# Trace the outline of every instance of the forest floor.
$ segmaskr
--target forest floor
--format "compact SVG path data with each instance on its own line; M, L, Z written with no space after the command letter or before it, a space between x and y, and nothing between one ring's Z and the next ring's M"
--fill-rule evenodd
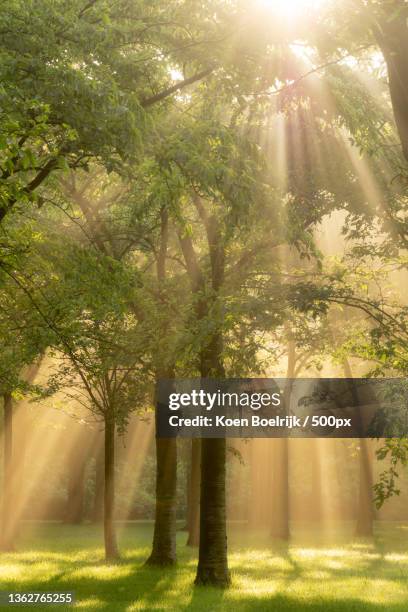
M125 611L142 610L203 610L260 611L275 610L279 612L402 612L408 610L408 525L399 523L377 524L374 540L352 539L350 524L336 525L334 531L323 533L314 526L295 526L292 542L288 545L271 541L265 533L253 533L237 524L230 529L230 564L233 586L226 591L193 586L197 551L185 546L186 534L180 531L178 546L179 561L176 568L168 570L145 568L142 563L148 556L153 526L148 523L130 523L119 525L122 560L116 564L103 564L102 527L92 525L68 526L55 523L26 523L22 528L16 553L0 556L0 591L75 591L77 609ZM42 605L42 610L69 609L65 606Z

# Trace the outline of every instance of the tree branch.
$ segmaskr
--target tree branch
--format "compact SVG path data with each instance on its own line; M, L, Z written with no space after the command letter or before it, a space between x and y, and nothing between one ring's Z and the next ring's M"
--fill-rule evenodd
M141 105L143 108L147 108L159 102L173 94L198 81L201 80L212 73L216 68L212 66L188 78L178 82L172 86L152 96L141 101Z

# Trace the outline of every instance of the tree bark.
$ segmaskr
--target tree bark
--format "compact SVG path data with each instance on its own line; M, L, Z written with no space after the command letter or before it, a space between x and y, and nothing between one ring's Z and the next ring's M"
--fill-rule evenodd
M187 519L188 533L187 546L199 546L200 518L200 481L201 459L201 439L192 439L191 450L191 461L188 487L188 514Z
M156 501L154 531L152 551L150 556L146 562L148 565L163 566L168 566L176 564L176 503L177 499L176 495L177 491L177 438L158 438L156 435L156 457L157 461L156 474Z
M103 520L104 494L104 460L103 443L95 450L95 487L93 505L91 519L94 522L100 522Z
M370 454L370 446L368 440L360 437L359 442L360 447L359 454L359 481L357 515L355 534L358 537L369 537L373 536L373 521L374 517L373 498L373 483L372 466ZM353 374L348 360L344 359L343 364L345 376L349 379L350 389L353 405L358 407L360 404L358 391L355 384ZM360 412L358 410L359 420L359 428L363 433L363 426Z
M64 522L70 524L78 524L82 522L84 517L85 487L85 477L87 457L87 443L86 441L88 432L83 432L83 427L79 426L77 439L70 453L68 469L67 498L66 508Z
M290 539L290 526L289 471L289 439L285 436L284 438L273 440L273 468L274 494L272 506L272 521L271 534L272 538L280 539L286 541ZM287 380L283 400L284 398L285 413L289 414L291 392L295 376L296 354L296 346L291 333L289 333L288 346L287 369L286 376Z
M202 439L201 487L200 522L199 559L195 584L225 587L230 584L230 576L228 568L227 551L225 481L226 473L226 439Z
M369 440L362 438L359 441L360 445L359 458L359 487L358 500L357 517L355 535L359 537L373 537L373 521L374 515L372 494L373 482Z
M374 24L374 33L382 52L387 65L390 95L395 119L405 159L408 161L408 44L408 6L403 0L397 3L381 3L379 10L379 15Z
M114 524L115 490L115 421L109 414L105 420L105 468L104 507L104 528L105 550L105 556L106 560L113 560L118 559L119 555Z
M154 532L152 550L151 554L146 563L150 565L161 566L170 566L176 564L176 515L177 493L177 438L158 438L156 433L156 498ZM166 278L166 267L169 231L169 220L167 208L163 207L161 211L161 223L160 242L157 260L157 277L159 294L162 295ZM165 359L159 357L159 363L156 374L156 431L157 433L158 404L158 397L157 388L160 378L174 379L174 367L164 363Z
M226 511L226 439L203 438L201 442L201 471L199 559L195 584L200 585L210 585L224 588L230 585L230 575L228 567ZM195 204L206 230L211 266L211 283L214 296L204 308L204 316L219 317L217 300L224 281L225 267L225 253L217 217L208 214L197 196ZM225 372L222 360L223 350L223 336L221 327L217 327L203 343L200 358L200 373L203 378L225 378ZM211 309L215 309L214 315Z
M14 550L15 525L13 525L13 498L14 494L13 471L12 467L13 451L12 445L13 439L13 414L12 397L10 393L3 393L3 399L4 421L4 453L3 457L4 465L3 497L2 506L2 530L0 543L2 551L10 551Z
M247 517L248 515L248 527L258 530L263 529L267 530L271 528L271 521L274 522L272 508L275 495L279 495L281 493L275 489L274 472L274 446L275 440L264 438L250 439L250 455L249 459L250 471L250 494L248 498ZM265 491L271 492L271 495L265 496ZM265 466L267 469L259 469L259 466Z
M231 581L228 566L227 543L226 508L226 439L202 438L201 443L200 533L199 538L199 558L195 585L209 585L224 588L229 586ZM212 376L218 378L224 378L225 374L221 359L222 351L222 335L214 334L208 347L202 354L201 372L203 379Z
M273 440L273 489L274 495L272 503L272 519L271 534L272 538L288 541L290 537L289 516L289 451L287 438L278 439Z
M200 585L210 585L224 588L230 584L227 553L226 504L226 439L201 439L200 525L199 544L199 559L195 584ZM190 278L193 293L197 298L195 309L197 321L202 321L209 316L213 316L210 309L218 307L217 300L223 283L225 270L225 253L217 218L213 215L209 215L198 196L193 200L205 228L209 250L211 269L211 282L213 293L211 298L205 298L205 281L190 235L179 235L180 244ZM225 373L222 361L223 335L221 326L202 342L200 353L200 373L202 378L225 378Z
M68 524L79 524L83 521L84 515L85 473L86 464L83 460L79 466L73 467L69 470L67 492L67 502L64 522Z
M309 460L311 468L311 480L309 509L310 513L310 517L322 524L326 519L324 503L323 502L323 487L321 467L321 463L322 457L320 456L319 439L310 438L302 441L306 445L306 452L308 451L310 459Z

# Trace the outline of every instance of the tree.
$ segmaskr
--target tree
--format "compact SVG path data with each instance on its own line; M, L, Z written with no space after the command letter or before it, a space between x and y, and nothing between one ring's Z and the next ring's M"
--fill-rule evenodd
M11 393L5 392L3 396L4 430L4 468L3 466L4 481L2 495L3 495L2 514L2 529L1 548L4 550L13 550L13 537L12 528L10 524L12 513L13 494L14 490L12 472L12 410L13 410Z
M147 561L147 565L157 565L162 566L173 565L176 561L176 503L177 481L177 438L160 438L156 435L156 457L157 461L156 476L156 501L154 531L152 550L151 554ZM167 209L163 207L160 213L160 238L157 260L158 301L165 299L166 268L169 234ZM173 352L165 343L166 350L164 355L162 350L157 358L156 379L156 390L161 379L174 379L174 364ZM166 338L166 332L170 322L163 316L161 338ZM156 397L156 423L158 416L158 397Z
M99 162L109 171L115 170L128 175L148 141L154 119L166 103L183 90L213 76L218 79L220 93L234 95L236 83L241 79L247 82L252 70L253 56L265 51L265 30L259 40L259 23L246 28L243 40L240 36L247 10L239 4L209 0L203 3L195 0L162 2L147 4L142 0L120 0L114 3L74 0L67 5L64 0L43 0L27 3L22 0L5 0L0 21L1 93L0 221L17 206L23 207L32 200L42 203L37 191L56 170L63 168L88 168L90 163ZM181 72L182 76L173 80L171 72Z
M115 434L124 430L130 412L138 407L145 399L149 377L144 360L148 347L145 331L128 311L128 305L135 288L128 275L111 259L101 256L98 252L85 250L75 242L65 243L63 251L60 246L58 233L52 242L51 237L35 252L31 253L31 262L39 267L35 273L32 268L14 274L18 286L29 298L41 320L41 328L46 330L48 351L56 359L55 371L50 378L46 393L51 394L59 389L69 398L90 412L93 418L104 425L105 468L104 473L104 526L106 559L115 559L118 555L114 526L115 464ZM49 237L52 232L47 226Z
M279 291L279 276L277 259L270 257L270 250L286 243L288 237L278 219L282 211L278 195L270 191L260 169L255 147L247 135L240 132L240 128L230 124L226 133L223 124L210 123L197 133L198 138L194 141L190 135L189 148L172 138L165 146L166 158L160 162L166 169L167 186L181 251L190 281L193 311L190 324L193 330L194 349L197 356L196 367L202 377L223 378L227 372L245 371L247 353L253 357L253 343L247 347L236 344L239 335L247 337L260 321L262 326L282 324L282 315L278 315L284 297ZM201 464L200 555L196 583L208 583L226 586L229 582L226 551L225 504L225 440L201 440ZM289 239L305 245L305 250L312 248L308 229L325 209L318 212L307 209L303 198L303 208L298 217L295 201L292 211L294 230ZM276 265L275 288L265 291L264 278L269 276ZM260 175L259 181L253 180L258 171Z
M45 0L28 4L20 0L5 0L0 22L1 42L0 48L2 89L1 94L0 222L13 208L37 199L36 192L52 173L61 168L87 167L91 160L100 160L108 170L117 169L124 163L135 160L141 149L142 135L148 124L144 109L150 109L167 98L211 74L214 58L194 50L195 45L210 48L217 55L216 33L208 21L202 22L198 2L187 8L176 2L147 6L143 1L131 3L121 0L113 4L75 0L68 5L62 0L55 1ZM180 63L193 73L175 83L170 76L171 67ZM188 23L200 41L191 43L187 35ZM161 53L151 53L152 48L161 49Z
M84 520L85 502L85 474L90 451L89 442L90 432L88 427L84 427L82 423L75 427L76 431L76 437L75 442L69 450L66 460L68 466L67 483L67 499L65 511L64 522L70 524L79 524Z
M187 527L188 533L187 546L199 546L200 504L200 476L201 454L201 447L199 439L191 439L191 458L190 462L187 487Z
M407 23L408 13L407 3L402 0L387 3L379 2L373 2L367 7L370 15L370 26L387 64L390 94L395 120L405 159L408 163L408 69L406 59L408 52L408 27Z

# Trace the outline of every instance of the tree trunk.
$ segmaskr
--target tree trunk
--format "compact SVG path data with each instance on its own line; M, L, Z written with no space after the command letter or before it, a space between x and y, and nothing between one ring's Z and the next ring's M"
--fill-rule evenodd
M156 498L154 532L152 550L151 554L146 563L150 565L161 566L170 566L176 564L176 514L177 492L177 438L157 438L158 401L157 392L157 386L160 378L174 379L174 367L166 366L160 358L156 374ZM166 266L168 243L168 211L164 206L161 211L161 221L160 242L157 263L157 277L159 293L162 294L166 276ZM167 333L164 328L162 334Z
M408 5L402 0L398 4L390 2L380 4L380 20L375 22L374 29L375 35L387 65L390 95L396 124L402 146L404 157L408 162L408 41Z
M274 458L274 446L275 440L264 438L255 438L250 440L249 450L250 486L250 494L247 499L248 503L247 507L248 527L258 530L266 529L270 529L271 525L272 508L274 495L280 493L275 491L274 486L273 474L274 468L273 464ZM265 496L265 491L270 492L270 495ZM265 466L265 469L259 469L259 466Z
M225 481L226 473L226 439L211 439L202 439L201 446L201 452L202 456L201 467L200 536L199 559L195 583L201 585L209 585L223 587L230 585L230 576L228 568L227 551Z
M272 538L288 541L290 537L290 516L289 481L289 439L285 437L279 439L273 440L273 483L274 493L272 507L272 521L271 534ZM289 330L288 337L288 345L286 381L284 396L284 401L285 413L289 415L291 393L295 376L296 356L296 345L291 333Z
M368 440L360 437L359 442L360 447L359 454L359 484L357 514L355 533L356 537L371 537L373 534L373 520L374 516L373 503L373 483L372 466L370 454L370 445ZM343 363L345 376L349 379L350 388L353 405L358 407L360 404L358 391L355 384L353 374L348 360L345 358ZM363 434L363 425L360 411L358 411L359 423L359 428Z
M273 484L272 517L271 536L276 539L289 540L290 535L289 520L289 451L287 438L277 439L273 440Z
M104 462L103 443L95 450L95 488L93 506L91 518L92 522L101 522L103 519L104 495Z
M104 528L105 550L105 556L106 560L113 560L119 558L114 522L115 490L115 478L114 474L115 466L115 424L113 419L109 415L105 420L105 476L104 499Z
M174 565L176 562L176 513L177 463L177 438L158 438L156 435L156 455L157 459L156 478L156 502L154 532L152 552L146 563L149 565L162 566Z
M77 440L73 447L69 457L67 495L67 501L64 522L70 524L77 524L81 523L84 517L85 487L85 477L87 454L86 434L89 432L84 432L82 426L78 432Z
M227 545L226 508L226 439L202 438L201 443L201 477L200 512L199 559L195 584L200 585L210 585L224 588L230 585L230 575L228 567ZM222 334L214 334L209 346L202 354L201 367L202 378L213 376L224 379L225 374L221 359L222 351Z
M323 502L323 487L321 467L321 463L322 457L320 456L321 450L319 443L319 439L312 438L301 441L306 445L306 452L308 452L311 469L311 480L309 509L311 518L317 521L322 525L326 518L326 509Z
M201 454L201 439L192 439L191 450L191 461L188 488L188 514L187 518L188 532L187 546L199 546L200 518L200 486Z
M199 559L195 581L197 585L204 584L221 587L230 585L230 575L228 570L226 516L226 439L202 439L201 444L200 524L199 547ZM205 280L190 236L183 234L179 236L181 247L191 281L192 291L198 298L195 305L197 322L209 317L214 320L221 316L217 300L224 280L225 264L225 252L217 218L206 210L198 195L193 200L206 231L211 267L211 281L213 296L209 299L205 297ZM202 378L216 377L224 378L225 374L222 362L222 350L223 346L222 327L212 331L211 337L204 339L200 352L200 373Z
M4 461L3 500L2 503L2 527L1 540L0 544L3 551L10 551L14 550L15 525L13 523L13 497L14 489L12 464L13 452L12 448L13 426L13 416L12 397L10 393L3 393L4 427L4 453L3 457Z
M369 537L373 536L373 507L372 490L373 486L372 467L370 453L370 448L369 441L363 438L359 440L360 444L359 459L359 490L358 497L357 520L356 524L355 535L359 537Z
M85 470L86 466L85 462L81 462L81 464L75 468L70 468L68 476L68 484L67 491L68 495L64 522L68 524L79 524L83 521L84 507L85 479Z

